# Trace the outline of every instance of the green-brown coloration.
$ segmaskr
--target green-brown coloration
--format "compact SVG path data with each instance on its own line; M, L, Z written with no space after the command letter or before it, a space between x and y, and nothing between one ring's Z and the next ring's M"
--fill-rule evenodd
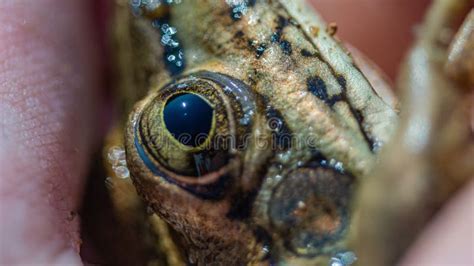
M380 98L340 43L323 30L315 37L310 32L312 27L325 28L324 24L304 1L257 1L236 20L229 16L229 4L223 0L189 1L167 7L170 25L176 28L186 56L186 68L181 76L171 78L164 65L160 32L152 26L151 18L132 16L126 1L117 1L115 34L119 85L123 115L119 129L125 128L124 143L133 184L144 201L174 232L174 250L160 250L172 258L158 263L167 264L188 261L201 265L222 265L265 264L272 262L285 262L291 265L327 265L331 256L346 248L346 230L350 223L351 197L354 184L366 177L376 162L376 148L388 140L397 122L396 112ZM213 105L215 115L211 135L205 144L212 143L217 135L235 137L238 144L245 141L245 148L228 147L210 151L226 159L212 166L213 171L196 178L193 157L205 147L188 147L178 142L167 132L162 119L163 108L168 98L182 92L196 93ZM271 144L276 134L270 123L279 120L300 144L274 149ZM326 99L339 99L331 104L308 91L308 81L315 77L322 82ZM248 91L249 99L244 101L229 84L217 84L215 75L229 77L222 83L238 81L237 87ZM219 197L202 197L202 193L218 193ZM155 233L163 232L163 224L157 223Z

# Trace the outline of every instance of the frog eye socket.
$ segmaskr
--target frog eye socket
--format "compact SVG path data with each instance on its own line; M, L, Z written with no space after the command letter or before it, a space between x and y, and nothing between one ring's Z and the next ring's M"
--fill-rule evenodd
M285 236L285 244L287 248L300 256L313 257L321 254L337 246L342 239L348 227L349 221L349 207L353 183L353 179L350 175L342 173L328 167L319 167L317 168L301 168L291 171L288 176L274 191L269 209L269 213L273 226L281 235Z
M231 170L235 170L237 163L237 146L241 142L251 123L254 105L253 98L245 84L226 75L208 72L199 72L192 75L182 77L160 89L151 101L144 107L136 124L135 131L135 145L141 158L145 164L155 175L162 176L168 180L192 192L213 197L222 192L222 186L225 178ZM245 103L238 99L246 99Z

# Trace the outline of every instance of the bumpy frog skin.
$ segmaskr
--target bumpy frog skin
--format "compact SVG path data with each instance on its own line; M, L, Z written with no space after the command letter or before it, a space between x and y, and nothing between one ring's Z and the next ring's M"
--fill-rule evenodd
M131 179L111 178L109 182L117 213L123 222L137 228L146 223L151 225L139 230L140 234L154 234L158 240L146 242L158 254L152 259L161 265L199 264L238 265L249 264L328 265L330 258L351 250L350 230L356 210L354 202L355 187L369 176L377 160L378 151L394 132L398 118L393 108L380 97L356 65L347 50L333 37L332 33L304 1L231 1L217 0L199 1L185 0L181 3L163 4L151 8L133 0L132 9L127 1L117 1L115 30L118 73L117 87L124 116L109 140L109 146L124 146ZM164 114L167 104L180 95L196 95L213 108L213 116L208 138L196 146L185 145L169 132ZM232 140L234 145L222 145L218 137ZM144 213L145 205L153 214L148 219Z

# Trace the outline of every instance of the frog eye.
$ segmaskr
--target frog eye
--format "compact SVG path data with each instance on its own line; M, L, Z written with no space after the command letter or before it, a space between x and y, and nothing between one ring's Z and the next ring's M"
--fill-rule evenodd
M216 197L223 193L222 186L226 184L225 180L230 171L235 171L237 163L237 145L242 141L242 137L248 130L251 123L254 105L253 98L246 85L239 81L222 74L207 72L199 72L192 75L182 77L160 89L149 102L145 105L135 126L135 145L142 160L145 164L155 175L163 177L187 190L203 196Z

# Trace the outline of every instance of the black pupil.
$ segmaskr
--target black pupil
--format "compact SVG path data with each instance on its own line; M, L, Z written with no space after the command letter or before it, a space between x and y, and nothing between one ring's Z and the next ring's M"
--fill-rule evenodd
M163 113L165 125L170 133L179 141L183 144L186 145L195 147L201 145L206 140L212 125L213 113L213 108L201 97L195 94L186 93L176 95L170 98L166 104Z

